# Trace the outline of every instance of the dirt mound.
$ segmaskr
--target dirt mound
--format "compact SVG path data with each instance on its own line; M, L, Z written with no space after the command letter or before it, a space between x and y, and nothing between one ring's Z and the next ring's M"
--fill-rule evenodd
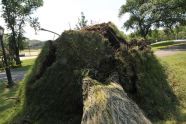
M117 49L119 48L121 44L123 44L127 45L127 43L123 36L121 34L119 30L110 22L109 23L105 23L94 25L95 26L86 27L83 29L82 30L90 31L95 32L96 32L102 35L109 40L109 41L114 48Z
M134 100L138 103L148 117L156 117L156 115L162 112L168 112L162 108L159 112L158 106L163 107L172 100L171 97L172 94L169 88L167 88L166 84L162 84L163 79L158 80L159 85L153 82L148 82L143 79L147 78L155 78L153 77L148 77L149 72L145 72L150 68L155 66L143 63L156 62L152 53L146 43L140 42L131 45L126 42L119 33L118 29L114 27L111 23L105 23L103 24L97 25L83 29L79 31L66 31L55 41L48 41L45 45L35 63L29 75L25 80L25 96L23 96L23 105L21 113L19 113L13 121L19 124L21 123L54 124L85 124L89 122L93 124L120 123L150 123L141 110L132 100L127 97L126 93ZM86 76L92 79L94 83L88 83L84 80ZM94 115L100 111L105 114L98 116ZM167 101L161 105L157 99ZM105 109L103 108L99 110L99 105L101 104L105 105ZM90 87L98 87L97 86L102 88L97 93L97 88L89 88ZM158 73L162 69L157 65ZM153 104L155 109L149 109ZM159 92L153 92L152 88ZM166 99L167 93L170 97ZM157 72L153 73L156 77ZM103 117L104 121L99 119ZM93 103L88 104L91 100ZM113 84L113 82L117 82L117 84ZM162 91L166 88L166 92ZM98 97L94 97L95 93ZM99 121L94 122L95 119Z

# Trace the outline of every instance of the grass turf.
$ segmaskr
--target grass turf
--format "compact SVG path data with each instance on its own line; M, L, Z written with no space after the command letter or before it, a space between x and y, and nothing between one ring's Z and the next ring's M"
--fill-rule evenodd
M180 103L178 110L178 114L177 112L174 117L168 120L162 121L158 123L163 123L174 124L181 123L186 123L186 52L182 52L171 56L163 57L159 58L162 64L166 69L166 70L168 77L168 81L178 99Z
M16 110L14 106L16 105L15 102L16 104L16 99L13 99L17 97L19 86L19 84L18 84L10 89L5 87L4 81L0 80L0 124L3 124L7 122L12 116ZM33 64L35 60L36 59L31 59L22 61L23 63L22 62L22 66L21 68L17 68L18 70L22 70L26 71L29 70L29 69ZM6 99L8 98L14 98L12 99Z

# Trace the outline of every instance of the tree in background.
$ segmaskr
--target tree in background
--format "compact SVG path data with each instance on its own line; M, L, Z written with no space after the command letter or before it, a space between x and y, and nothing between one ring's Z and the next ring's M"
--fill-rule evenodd
M185 0L153 0L153 5L150 9L149 11L152 11L152 16L157 15L158 19L156 23L156 25L157 25L161 27L165 27L171 29L176 27L174 26L185 25L186 23L186 4Z
M130 14L130 18L124 24L124 26L127 30L131 28L132 29L133 29L137 32L143 37L146 38L149 33L150 32L152 27L156 28L163 27L170 29L174 28L177 25L185 25L186 23L186 4L185 0L127 0L125 5L122 5L120 9L119 16L120 17L125 14L128 13Z
M32 16L34 11L39 7L43 5L43 0L3 0L1 1L2 7L2 16L4 19L7 25L7 27L11 32L11 34L9 38L9 48L11 49L16 65L20 65L21 63L19 56L19 50L21 49L21 45L23 42L24 38L23 34L24 32L24 28L27 22L29 22L31 27L32 27L35 29L39 26L38 19L39 18L35 17Z
M146 37L150 30L152 25L153 25L153 17L151 16L150 15L149 11L147 11L151 5L151 4L147 2L144 0L145 1L139 0L127 0L125 5L122 5L120 9L119 16L120 17L125 14L127 13L131 14L130 15L129 21L128 19L124 24L124 26L127 30L131 28L132 29L133 29L137 32L143 37L146 38Z
M81 30L79 29L83 29L82 28L87 26L87 22L89 21L87 21L83 12L81 12L81 16L82 17L78 18L78 24L76 25L76 29Z
M148 40L152 42L163 41L175 39L186 39L186 26L176 26L175 28L171 28L173 29L171 30L167 28L159 30L157 29L151 30L151 31L147 36ZM129 37L131 38L135 37L134 36L130 34Z
M5 47L7 59L8 65L12 67L15 66L15 62L13 56L15 55L12 55L13 51L12 53L12 49L10 49L9 44L9 39L11 35L9 34L4 34L3 39L4 49ZM29 42L28 44L29 39L25 37L23 37L22 42L20 45L20 49L19 47L20 50L25 50L23 49L29 48ZM0 51L0 68L3 68L3 54L1 48Z

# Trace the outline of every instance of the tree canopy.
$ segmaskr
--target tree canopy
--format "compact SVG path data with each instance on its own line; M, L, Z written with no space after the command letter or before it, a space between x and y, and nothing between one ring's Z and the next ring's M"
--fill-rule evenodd
M122 5L119 12L119 17L120 17L125 14L128 13L130 14L130 18L124 24L124 26L127 30L131 28L131 29L135 29L141 36L145 38L151 30L152 27L164 27L171 28L176 26L177 25L183 25L185 24L186 16L186 3L183 1L185 0L127 0L126 3L127 4Z
M148 10L152 12L151 16L155 16L156 18L156 25L159 27L164 27L171 28L176 26L177 25L185 25L186 23L186 2L183 0L153 0L152 5L152 7Z

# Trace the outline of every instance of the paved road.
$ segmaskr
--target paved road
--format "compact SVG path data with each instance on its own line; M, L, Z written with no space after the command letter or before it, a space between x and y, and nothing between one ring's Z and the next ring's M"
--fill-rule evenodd
M170 47L159 50L154 53L156 56L161 57L173 55L181 52L186 52L186 44L179 44L181 45L170 46Z
M12 78L14 82L18 82L22 80L27 72L28 71L17 69L11 69ZM30 53L28 56L28 51L25 55L27 56L21 57L19 58L22 60L33 59L37 57L40 52L41 51L38 52L37 50L36 52L32 52L30 56ZM7 77L5 72L3 71L4 72L0 72L0 81L7 81Z
M32 59L37 58L38 54L39 56L40 50L32 51L34 50L30 51L32 52L24 51L20 53L26 55L22 57L19 58L22 60Z
M22 80L24 77L27 71L20 70L14 69L12 71L11 69L12 78L14 82L18 82ZM7 77L5 72L0 72L0 81L7 81Z
M37 58L37 55L31 55L33 56L28 56L20 57L20 61L21 60L33 59Z

